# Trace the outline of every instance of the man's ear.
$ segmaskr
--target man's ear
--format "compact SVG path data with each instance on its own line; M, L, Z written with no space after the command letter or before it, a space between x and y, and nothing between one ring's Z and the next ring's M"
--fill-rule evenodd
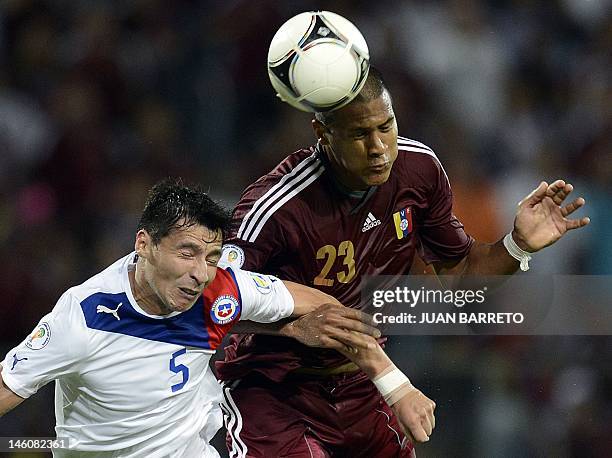
M314 118L312 121L312 126L316 136L320 143L325 146L329 146L330 141L329 137L330 133L328 128L323 124Z
M136 233L135 246L135 251L140 258L147 259L149 253L152 246L152 238L145 229L141 229Z

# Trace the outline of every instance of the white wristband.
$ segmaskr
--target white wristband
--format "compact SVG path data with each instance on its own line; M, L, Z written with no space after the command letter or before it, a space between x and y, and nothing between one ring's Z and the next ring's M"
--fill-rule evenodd
M410 384L410 382L406 375L400 370L396 366L392 371L388 373L383 376L373 380L374 385L375 385L383 397L386 398L389 394L405 384Z
M503 243L509 254L515 259L520 262L520 267L523 272L529 270L529 262L532 258L531 254L521 249L516 243L513 238L511 233L509 233L503 238Z

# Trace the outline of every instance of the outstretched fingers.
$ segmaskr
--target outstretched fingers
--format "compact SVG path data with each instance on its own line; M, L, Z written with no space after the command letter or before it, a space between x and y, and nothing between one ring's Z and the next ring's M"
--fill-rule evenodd
M585 205L585 199L581 197L579 197L566 206L561 208L561 213L563 217L566 217L574 212L578 209Z
M579 197L566 206L561 208L561 215L565 218L573 213L577 210L585 205L585 198ZM571 230L580 228L585 226L590 223L590 217L582 217L584 218L572 219L566 219L565 222L566 226L566 230Z
M573 190L573 185L562 180L557 180L547 187L546 196L551 197L556 204L561 205L565 199Z
M543 200L546 197L549 186L547 182L542 181L539 186L535 189L520 202L519 201L519 206L522 207L526 205L532 207Z
M566 229L569 230L577 229L585 226L589 224L590 222L590 218L588 217L582 217L584 218L567 220L566 223Z
M548 186L547 191L547 195L551 197L565 187L566 184L564 180L558 179L553 182L549 185Z

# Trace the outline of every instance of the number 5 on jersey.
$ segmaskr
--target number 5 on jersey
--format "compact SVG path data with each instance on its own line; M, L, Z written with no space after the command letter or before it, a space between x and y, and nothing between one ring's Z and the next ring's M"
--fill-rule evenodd
M171 386L172 392L175 392L183 388L187 382L189 378L189 368L182 364L176 364L176 358L186 353L186 347L173 353L169 363L169 368L171 372L182 375L182 381L178 383Z

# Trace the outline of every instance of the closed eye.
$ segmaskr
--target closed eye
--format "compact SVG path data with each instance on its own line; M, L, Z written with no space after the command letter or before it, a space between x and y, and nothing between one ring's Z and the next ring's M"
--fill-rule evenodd
M394 118L393 116L388 119L382 124L378 126L379 130L386 132L392 129L394 122Z

